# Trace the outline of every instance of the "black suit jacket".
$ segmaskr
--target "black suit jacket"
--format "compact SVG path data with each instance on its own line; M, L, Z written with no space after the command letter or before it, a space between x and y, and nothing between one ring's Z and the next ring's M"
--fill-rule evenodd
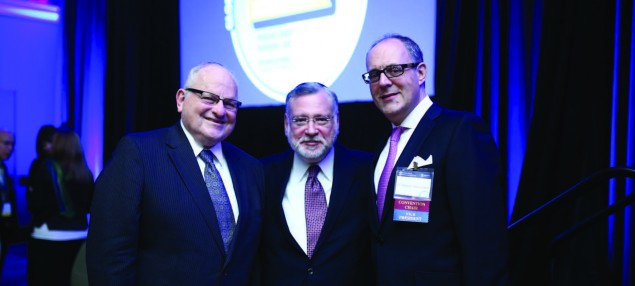
M5 217L3 216L0 217L0 238L3 250L7 249L8 243L14 240L18 227L17 205L16 200L16 192L14 186L12 177L9 174L6 166L4 162L0 161L0 166L3 170L3 180L4 184L0 186L0 207L1 209L6 202L11 206L11 214ZM2 257L6 257L6 251L1 252Z
M502 186L500 160L496 146L486 125L474 115L447 110L433 104L419 123L396 163L394 167L407 167L416 155L426 160L432 155L432 165L425 167L434 168L434 174L428 223L393 222L395 176L393 171L387 190L383 220L379 223L375 201L371 207L371 227L375 237L373 241L373 256L377 271L378 285L505 285L507 281L507 264L508 246L506 228L507 222L505 198Z
M294 153L290 151L261 160L265 168L266 194L266 211L263 235L262 252L263 285L287 285L291 286L306 285L372 285L373 277L370 261L370 234L367 217L371 188L369 174L372 157L370 153L355 151L336 145L334 160L334 179L326 219L311 260L295 240L288 228L282 203L292 166Z
M111 161L97 179L91 213L91 221L87 243L87 263L90 285L246 285L253 276L262 224L262 192L264 188L263 170L259 161L226 142L222 142L222 149L230 171L240 213L230 249L225 253L213 205L194 153L179 123L169 128L126 136L120 142Z

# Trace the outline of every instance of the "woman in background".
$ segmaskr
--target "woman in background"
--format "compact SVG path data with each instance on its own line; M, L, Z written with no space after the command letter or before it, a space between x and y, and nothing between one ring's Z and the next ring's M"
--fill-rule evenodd
M34 178L27 194L27 206L32 215L33 231L28 243L27 254L27 277L28 285L69 285L73 263L80 247L86 239L88 225L87 216L94 186L93 175L87 165L79 137L74 131L66 129L60 129L53 136L50 159L44 159L34 172Z
M36 142L36 152L37 156L32 162L30 166L28 179L25 184L29 190L32 189L33 182L42 179L37 177L37 173L40 168L40 165L43 164L46 159L50 159L52 148L52 140L53 136L57 130L57 128L51 125L42 125L37 133Z

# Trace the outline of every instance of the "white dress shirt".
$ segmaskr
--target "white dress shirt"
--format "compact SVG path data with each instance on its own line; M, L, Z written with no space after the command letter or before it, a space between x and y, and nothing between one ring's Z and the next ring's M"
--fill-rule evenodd
M404 120L400 126L405 128L402 133L398 142L398 149L394 164L397 162L406 145L420 121L432 104L431 100L427 95ZM374 178L375 192L377 192L377 188L380 177L387 159L390 145L390 138L389 138L378 159L374 174ZM393 128L397 126L392 125Z
M235 222L238 222L239 210L237 200L230 172L226 161L222 151L221 142L220 142L209 149L215 155L214 164L220 175L226 190L233 211ZM198 156L203 149L203 146L196 142L193 137L185 127L181 120L181 126L194 152L194 156L196 157L202 175L204 178L205 162ZM211 197L209 203L212 203Z
M307 253L307 238L305 208L305 187L308 176L308 169L310 165L303 161L295 153L293 164L284 196L282 201L282 205L288 226L291 233L301 248ZM331 148L324 159L318 163L321 170L318 174L318 178L324 190L328 208L332 188L333 178L334 154L334 148Z

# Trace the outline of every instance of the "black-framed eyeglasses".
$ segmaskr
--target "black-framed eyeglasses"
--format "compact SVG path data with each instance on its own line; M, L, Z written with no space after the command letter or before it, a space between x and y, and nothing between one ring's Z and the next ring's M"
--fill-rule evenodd
M233 99L223 98L220 96L213 93L192 88L185 88L186 91L191 92L197 95L205 104L211 105L215 105L222 100L224 108L228 110L233 111L237 110L242 104L242 102Z
M295 127L303 127L308 125L310 121L313 121L315 125L321 126L325 126L329 124L331 122L332 118L331 116L317 116L312 118L303 116L297 116L291 118L291 121Z
M368 84L378 82L383 72L387 78L392 78L397 77L403 74L406 68L412 68L418 66L420 62L403 64L392 65L386 66L384 69L380 70L375 69L362 74L363 81Z

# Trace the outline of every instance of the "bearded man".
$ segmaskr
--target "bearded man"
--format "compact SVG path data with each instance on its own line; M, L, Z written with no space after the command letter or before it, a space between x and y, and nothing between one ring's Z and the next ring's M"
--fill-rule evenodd
M337 95L321 83L307 82L299 85L287 94L284 122L285 133L292 150L262 159L265 172L265 218L263 228L263 240L261 249L263 285L374 285L370 271L370 233L367 216L371 179L372 154L349 149L335 143L339 130L339 117Z

